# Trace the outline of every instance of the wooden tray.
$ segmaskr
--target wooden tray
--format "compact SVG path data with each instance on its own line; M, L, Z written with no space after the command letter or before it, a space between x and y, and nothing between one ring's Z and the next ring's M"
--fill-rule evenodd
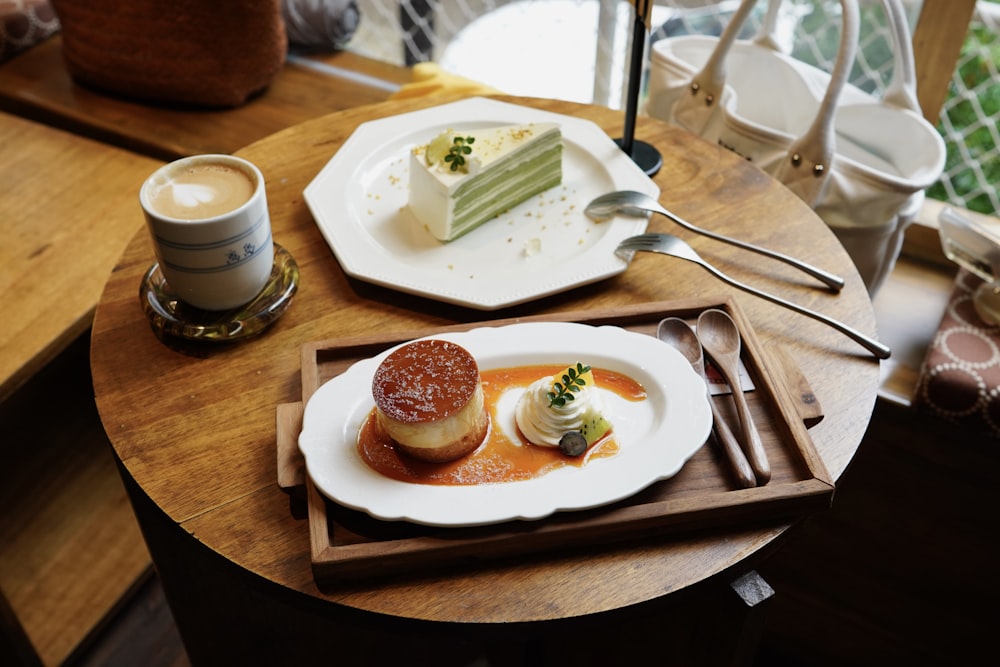
M692 529L719 527L745 527L749 524L791 520L828 507L835 489L806 429L822 418L822 410L795 364L784 354L766 354L737 302L723 298L652 303L597 312L578 312L477 323L426 330L316 342L302 346L302 402L277 406L278 483L281 488L299 497L304 493L311 539L311 558L315 580L321 585L402 572L408 572L569 547L605 547L611 543ZM375 355L393 345L429 334L530 321L572 321L598 325L609 324L652 335L661 317L679 316L693 321L706 308L723 308L733 317L743 336L743 361L756 387L747 397L771 462L772 478L766 486L740 490L730 478L726 462L715 446L707 445L698 451L675 477L657 483L626 500L599 509L560 513L536 522L517 521L477 528L434 528L403 522L384 522L326 500L309 480L297 443L304 405L320 385L347 369L354 362ZM735 426L737 422L730 396L714 397Z

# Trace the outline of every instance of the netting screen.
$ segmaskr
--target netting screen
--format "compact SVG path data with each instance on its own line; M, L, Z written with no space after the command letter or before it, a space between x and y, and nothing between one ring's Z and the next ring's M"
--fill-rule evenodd
M623 109L631 38L632 3L619 0L358 0L363 20L349 48L370 57L400 65L434 60L447 71L489 84L509 94L558 98ZM995 0L980 1L938 125L948 147L946 171L929 195L973 210L993 214L1000 213L997 185L1000 181L1000 139L997 128L1000 118L1000 4ZM832 0L784 0L778 26L782 44L798 58L828 69L837 53L840 3ZM690 33L719 34L738 1L660 0L654 4L649 43L669 36ZM850 81L865 90L879 94L891 76L891 43L878 0L859 0L863 17L860 47ZM913 27L920 10L920 0L903 0ZM756 30L766 3L762 1L746 32Z

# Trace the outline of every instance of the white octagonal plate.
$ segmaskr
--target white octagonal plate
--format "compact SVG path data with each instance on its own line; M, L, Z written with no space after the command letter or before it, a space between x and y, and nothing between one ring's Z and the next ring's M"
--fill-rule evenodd
M659 188L596 124L578 118L484 98L472 98L361 124L308 186L303 195L318 226L345 272L353 277L406 292L483 310L495 310L614 276L629 266L613 252L622 239L645 231L646 218L619 216L596 224L584 214L585 205L595 197L616 190L637 190L658 198ZM418 223L408 208L409 152L448 128L470 128L548 121L560 123L564 139L563 184L532 198L449 244L436 240Z

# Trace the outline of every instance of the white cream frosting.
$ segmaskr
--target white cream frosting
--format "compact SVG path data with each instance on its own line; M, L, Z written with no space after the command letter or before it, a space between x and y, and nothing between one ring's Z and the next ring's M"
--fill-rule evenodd
M487 128L448 130L449 134L458 137L473 136L474 140L464 168L454 171L443 160L432 165L427 160L428 145L419 146L410 151L408 206L416 218L437 239L447 241L538 192L541 185L548 187L561 181L561 162L562 146L560 125L548 122Z
M458 137L472 136L475 140L470 146L472 152L465 156L465 167L455 171L451 171L451 163L442 160L432 165L427 164L426 157L427 146L421 146L410 153L417 159L419 165L438 182L438 189L450 197L463 181L475 176L529 144L534 143L545 137L559 133L560 128L558 124L547 122L486 128L449 130L449 134Z
M599 392L591 385L574 394L575 400L565 402L564 406L549 406L548 394L552 389L552 377L538 379L528 387L519 399L515 411L516 423L522 434L532 443L537 445L558 447L559 441L566 432L582 429L586 414L602 414L602 406Z

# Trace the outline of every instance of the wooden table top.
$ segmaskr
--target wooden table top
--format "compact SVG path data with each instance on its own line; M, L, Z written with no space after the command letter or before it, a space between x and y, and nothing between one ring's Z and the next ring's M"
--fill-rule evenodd
M161 162L0 112L0 143L4 148L0 169L5 189L0 201L0 232L5 240L0 246L0 259L4 267L0 281L0 297L5 305L5 322L0 333L0 402L90 327L92 315L108 274L132 237L142 224L142 215L108 215L108 211L126 212L135 205L139 185Z
M70 76L63 62L61 37L57 35L0 66L0 109L42 121L78 134L164 160L200 153L230 153L248 144L292 125L342 109L386 100L398 86L410 82L410 69L379 62L347 51L290 58L265 91L238 108L217 110L174 107L163 104L151 104L110 95L76 84Z
M347 278L319 232L303 200L303 189L361 122L443 102L440 98L399 101L343 111L293 127L238 151L260 166L266 177L275 239L292 253L301 268L301 287L289 311L263 336L243 344L206 349L163 345L153 334L137 301L137 287L154 254L144 232L135 236L110 277L96 315L92 341L92 365L97 402L105 428L127 475L177 524L229 561L294 593L345 607L404 619L485 624L546 621L624 609L661 598L742 563L782 534L787 525L688 534L601 550L497 563L449 574L423 575L318 590L311 571L307 522L290 516L288 499L276 485L275 406L301 399L300 347L307 342L379 332L410 331L505 317L609 307L710 294L731 294L742 307L765 346L783 345L797 362L823 406L826 417L809 432L832 477L841 476L866 430L876 396L879 364L857 344L825 326L723 285L697 266L662 256L640 255L621 276L498 312L486 313L409 295ZM636 137L659 147L666 163L655 179L662 190L661 202L688 219L805 259L847 277L847 286L838 296L817 288L791 268L671 227L664 219L651 220L650 229L674 232L733 276L822 311L872 335L876 326L871 302L849 258L823 223L788 191L734 155L665 124L641 118ZM592 120L614 137L622 132L621 112L561 101L500 98Z

